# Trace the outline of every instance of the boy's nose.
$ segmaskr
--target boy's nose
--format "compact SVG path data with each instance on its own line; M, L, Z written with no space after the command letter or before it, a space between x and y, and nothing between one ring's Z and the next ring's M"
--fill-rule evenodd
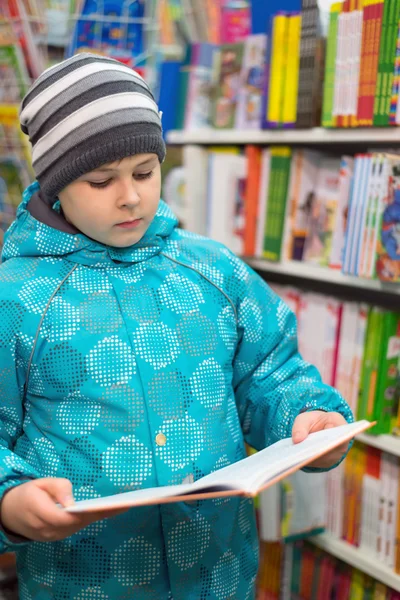
M128 208L136 206L140 201L140 197L133 185L126 185L120 194L118 203L121 208L127 207Z

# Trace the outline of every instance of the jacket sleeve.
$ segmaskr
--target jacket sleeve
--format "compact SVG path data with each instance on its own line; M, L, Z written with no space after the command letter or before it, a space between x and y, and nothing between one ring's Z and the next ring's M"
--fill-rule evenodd
M39 476L32 466L20 456L13 452L16 442L21 435L24 415L23 399L24 371L21 359L18 355L15 333L10 325L14 323L13 314L14 307L17 311L16 304L8 301L7 310L0 320L0 504L7 491L14 487ZM0 552L12 551L16 547L21 545L18 536L8 536L0 525Z
M298 351L296 315L279 298L260 277L239 259L231 259L237 261L235 270L236 304L239 340L234 361L234 386L236 402L245 439L248 444L258 450L262 449L286 437L290 437L295 418L302 412L309 410L338 411L349 422L353 421L351 410L345 401L335 389L323 383L317 369L303 360Z

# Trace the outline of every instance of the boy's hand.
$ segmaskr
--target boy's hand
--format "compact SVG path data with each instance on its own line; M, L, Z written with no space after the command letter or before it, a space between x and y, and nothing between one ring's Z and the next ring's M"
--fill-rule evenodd
M67 513L57 506L57 502L64 507L73 504L72 487L70 480L58 478L43 478L25 483L13 488L5 494L0 506L0 519L4 528L13 533L35 541L54 541L66 538L95 521L120 514L129 509L120 509L115 511L74 514Z
M344 425L347 423L344 417L340 414L336 412L325 412L316 410L302 413L295 419L292 432L293 443L299 443L306 439L309 433ZM330 452L319 458L307 466L315 468L329 468L337 464L348 449L348 441Z

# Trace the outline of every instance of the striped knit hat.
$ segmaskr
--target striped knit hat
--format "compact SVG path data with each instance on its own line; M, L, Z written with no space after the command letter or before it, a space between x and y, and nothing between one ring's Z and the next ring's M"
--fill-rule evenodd
M21 104L20 116L21 130L28 135L32 146L32 163L38 181L47 198L54 201L60 191L83 174L91 171L107 163L140 153L156 153L161 163L165 157L165 144L162 136L161 115L148 86L141 76L118 61L89 53L81 53L44 71L31 87Z

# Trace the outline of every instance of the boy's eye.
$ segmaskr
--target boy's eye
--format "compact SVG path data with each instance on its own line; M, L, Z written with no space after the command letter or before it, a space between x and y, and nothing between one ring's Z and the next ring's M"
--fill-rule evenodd
M93 188L104 188L108 186L111 182L111 179L108 179L108 180L100 182L94 182L88 181L89 185Z
M153 171L150 171L146 173L139 173L135 175L135 179L139 180L143 180L148 179L153 175Z

